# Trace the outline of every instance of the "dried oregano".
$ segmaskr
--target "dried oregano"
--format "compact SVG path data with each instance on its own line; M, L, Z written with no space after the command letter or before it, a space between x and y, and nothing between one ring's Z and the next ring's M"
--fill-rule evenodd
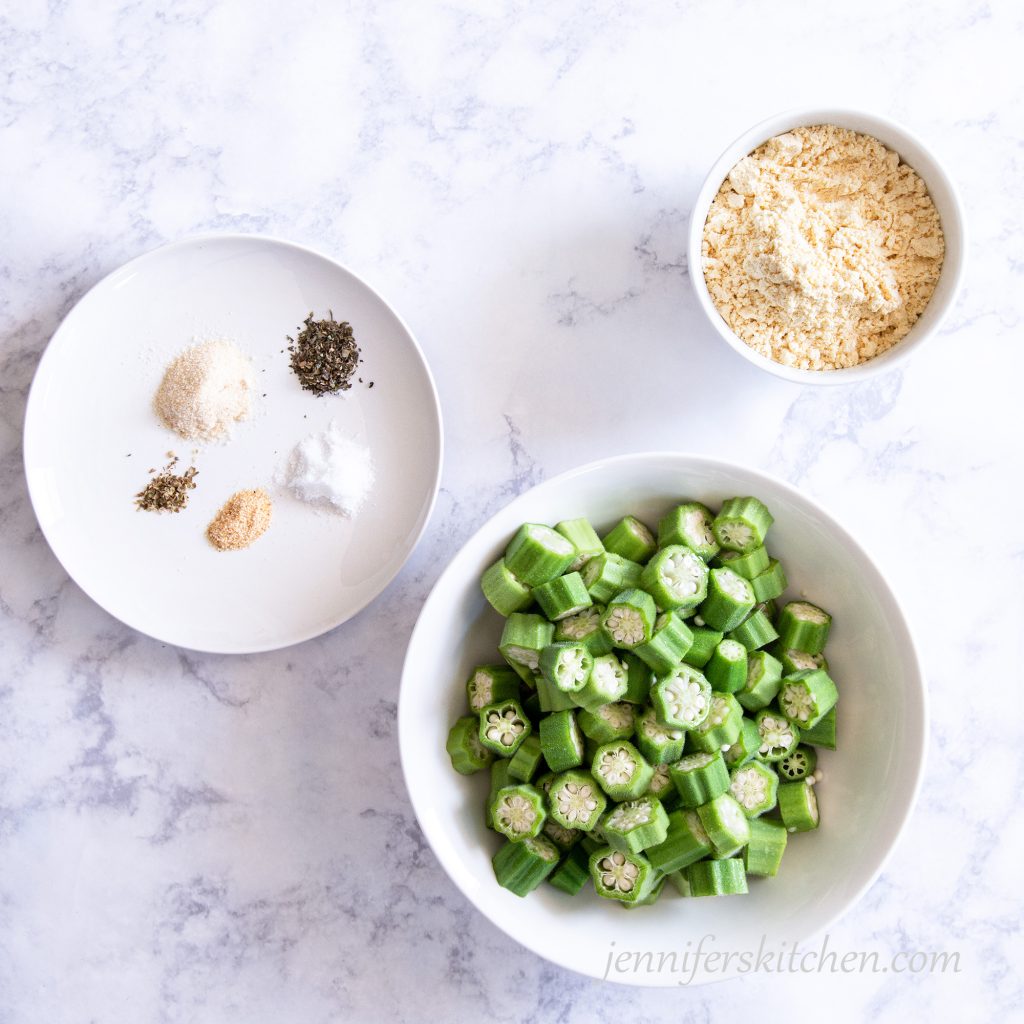
M290 366L303 388L319 396L351 389L352 377L360 361L360 353L351 325L345 321L336 322L330 310L328 319L314 320L311 312L305 320L303 328L296 339L289 338Z

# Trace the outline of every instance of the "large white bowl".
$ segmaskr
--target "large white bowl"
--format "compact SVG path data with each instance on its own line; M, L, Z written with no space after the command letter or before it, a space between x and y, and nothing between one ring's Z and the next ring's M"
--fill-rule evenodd
M714 936L706 951L756 951L763 936L768 946L810 938L852 907L879 873L910 813L922 773L926 739L926 698L919 662L907 623L881 572L851 536L811 500L784 483L750 469L692 455L651 452L608 459L571 471L531 489L495 515L456 555L428 597L410 641L402 680L399 713L400 750L405 778L420 825L448 875L484 915L518 942L557 964L594 977L603 977L610 952L683 953L687 943ZM466 778L454 773L444 748L449 726L466 711L464 684L474 664L496 661L502 620L485 602L477 585L481 574L500 554L516 527L524 521L550 522L585 515L601 530L629 512L653 524L679 498L697 498L713 505L734 494L761 496L775 515L769 547L786 565L793 590L825 605L835 616L828 657L840 690L839 751L821 756L821 829L793 837L778 878L752 881L750 895L740 898L684 899L667 890L658 904L628 913L588 891L573 898L545 885L523 900L496 885L490 861L500 839L482 823L488 773ZM682 979L666 959L665 970L614 979L650 986L679 984ZM698 970L695 981L709 981L738 973L735 960L728 970Z
M954 184L934 154L911 131L888 119L861 111L828 108L789 111L763 121L736 139L714 163L699 191L691 216L688 240L689 275L699 303L715 330L735 351L760 368L792 382L819 385L851 384L893 369L937 332L955 301L963 273L966 245L963 211ZM939 280L930 302L906 336L886 352L857 366L835 370L814 371L785 366L755 351L733 332L717 309L709 293L703 273L702 236L710 205L734 165L769 139L799 127L832 124L875 137L899 155L924 181L938 212L945 237L945 256Z

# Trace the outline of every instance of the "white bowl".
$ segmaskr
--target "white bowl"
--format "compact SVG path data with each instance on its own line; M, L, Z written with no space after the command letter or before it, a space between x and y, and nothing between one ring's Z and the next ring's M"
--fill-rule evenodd
M700 305L718 334L744 358L770 373L793 382L820 385L850 384L893 369L937 332L956 299L962 277L966 247L963 213L956 189L936 157L915 135L891 120L859 111L826 108L791 111L768 118L745 133L729 146L711 168L699 192L692 211L688 241L688 272ZM940 277L930 302L906 336L889 350L858 366L834 370L813 371L784 366L750 348L726 323L709 294L703 273L702 236L710 205L734 164L771 138L799 127L832 124L872 136L894 151L921 176L936 207L945 237L945 255Z
M603 977L610 952L683 953L686 941L713 935L717 951L756 951L763 935L768 946L805 939L822 930L852 906L876 878L910 814L922 773L926 739L926 698L919 661L907 623L881 572L853 538L815 503L786 484L751 469L693 455L648 452L600 461L551 479L517 498L486 523L452 560L425 603L409 644L402 680L399 710L400 751L406 782L422 830L449 877L484 915L518 942L552 962L593 977ZM483 600L478 584L482 571L498 557L517 526L526 521L550 522L585 514L601 531L628 512L653 524L675 502L687 496L713 504L734 494L761 496L775 515L769 547L785 564L795 594L805 593L834 613L834 627L828 650L830 666L840 688L839 751L821 756L821 829L793 837L777 878L752 880L750 894L740 898L684 899L667 889L657 904L628 912L588 891L572 898L544 884L524 900L497 886L489 860L501 842L482 822L488 772L467 778L454 773L445 751L446 734L455 719L466 712L464 684L474 664L499 661L497 646L502 620ZM680 984L668 960L663 970L614 979L649 986ZM737 974L735 962L725 971L698 970L694 981L709 981Z

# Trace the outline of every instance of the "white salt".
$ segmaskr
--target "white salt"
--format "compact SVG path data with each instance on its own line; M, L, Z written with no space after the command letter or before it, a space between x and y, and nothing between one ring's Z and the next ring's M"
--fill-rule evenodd
M354 516L363 504L375 479L374 468L369 450L345 435L337 423L332 422L324 432L308 436L297 445L290 456L286 479L287 486L293 495L301 500L348 517Z

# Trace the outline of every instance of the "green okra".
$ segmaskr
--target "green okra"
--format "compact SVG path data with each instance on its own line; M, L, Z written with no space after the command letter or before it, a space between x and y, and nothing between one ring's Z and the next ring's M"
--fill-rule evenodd
M490 814L494 829L513 842L535 837L539 835L546 819L545 801L543 795L534 787L525 783L511 785L499 790L490 806Z
M550 839L561 852L567 851L578 845L584 834L578 830L565 828L551 818L547 816L541 834Z
M804 743L819 747L824 747L831 750L836 750L836 719L837 707L834 707L811 728L801 730L801 737Z
M484 747L501 757L511 758L532 730L531 722L517 700L511 699L485 706L479 713L479 740Z
M779 779L775 772L760 760L753 760L744 765L733 769L730 777L729 790L749 818L757 818L775 806L777 798Z
M499 645L499 651L508 663L521 677L532 683L532 675L538 671L541 651L552 642L554 626L540 615L528 613L513 613L506 619Z
M747 676L747 648L735 639L722 639L717 646L703 671L714 691L733 693L743 689Z
M746 894L748 889L743 861L737 857L728 859L699 861L688 866L686 872L690 895L694 897Z
M692 641L691 646L683 657L683 661L699 669L703 669L711 658L717 645L723 640L724 634L720 631L704 626L694 625L691 629Z
M782 714L768 709L760 710L755 719L761 740L757 756L759 760L770 762L780 761L784 756L794 750L800 741L800 729Z
M652 636L657 616L654 600L648 593L639 589L628 589L620 592L608 601L601 625L616 647L632 650L648 642Z
M498 884L523 898L539 886L555 869L560 859L558 848L543 835L516 842L508 842L498 850L491 861Z
M702 751L710 753L721 751L735 743L741 733L743 716L742 709L733 694L712 693L710 705L707 716L688 736L688 747L694 751Z
M626 852L605 845L590 855L590 873L597 895L626 903L633 903L645 899L660 877L643 854Z
M835 684L828 674L822 669L813 669L795 673L784 678L778 696L779 707L786 716L803 728L811 728L821 720L835 705L838 699L838 693Z
M658 522L658 546L663 547L680 545L690 549L706 562L718 553L719 547L712 530L713 515L707 507L697 502L687 502L676 507Z
M482 770L490 765L494 758L493 752L482 745L479 738L479 716L473 715L458 719L448 734L446 749L454 769L459 773L465 775L473 774Z
M651 905L657 901L663 891L667 876L655 872L643 895L635 901L628 902L620 900L619 905L622 909L629 911L642 907Z
M727 749L722 751L726 764L731 768L744 764L756 756L760 745L760 734L754 721L750 718L743 716L740 734L737 738Z
M720 750L713 753L699 752L687 755L669 766L670 775L683 807L689 809L694 809L712 800L729 790L730 776Z
M543 763L543 759L540 740L536 733L527 737L520 745L510 760L509 774L510 778L529 783Z
M622 651L621 660L627 675L627 687L621 699L633 704L642 706L647 704L653 679L652 670L633 651Z
M689 731L697 729L706 718L710 710L712 695L710 684L699 670L683 663L667 675L657 678L651 690L651 703L659 721L668 728Z
M601 624L605 609L604 605L596 604L578 613L567 617L555 624L554 642L581 642L593 656L611 653L613 646L611 640L603 631Z
M506 665L480 665L474 668L466 684L467 699L469 707L474 713L478 713L480 709L486 705L518 697L520 680L517 674Z
M620 801L637 799L644 794L653 776L653 768L630 741L622 740L601 745L595 750L590 773L611 800Z
M811 654L793 649L782 648L779 644L774 644L771 652L780 662L783 668L783 675L790 675L797 672L818 669L828 670L828 663L823 654Z
M589 680L594 664L594 658L582 642L575 641L550 642L541 652L538 661L540 675L564 695L574 695L579 693Z
M587 772L580 770L570 770L557 774L551 782L547 793L548 809L551 818L564 827L574 829L585 833L594 830L607 805L607 798L595 779Z
M712 844L696 812L692 810L678 810L669 814L665 840L661 844L651 847L645 851L645 855L656 870L666 874L678 871L704 858L713 852Z
M504 758L499 758L494 760L491 766L489 793L485 807L485 823L489 829L493 829L493 823L491 817L491 808L498 792L506 786L515 784L509 773L510 759Z
M535 588L565 573L577 556L576 548L569 540L547 525L527 523L520 527L505 550L504 560L509 571L525 585Z
M665 840L668 826L668 817L659 800L655 797L645 795L616 805L607 812L601 821L601 830L608 844L614 849L632 853L642 852L649 847L658 845Z
M599 744L605 743L620 739L629 739L634 733L636 721L635 706L623 700L598 706L593 711L581 709L578 713L577 721L581 731L589 739Z
M619 592L639 585L643 569L639 564L610 552L606 552L589 560L582 568L581 575L593 601L597 603L606 603Z
M757 651L748 655L747 676L744 688L737 693L737 699L745 710L754 712L766 707L774 700L781 686L782 674L782 666L776 658L764 651Z
M542 674L539 674L534 677L536 689L536 695L539 713L543 715L576 707L573 697L553 684ZM536 716L531 713L531 708L527 707L532 719L536 720Z
M603 553L604 548L597 533L587 518L579 518L559 522L554 529L572 544L576 550L576 555L568 568L569 573L579 571L588 560Z
M673 785L668 764L652 764L653 770L652 779L643 796L653 796L658 798L667 812L678 806L678 796Z
M806 601L797 601L786 604L779 613L776 625L779 635L779 641L782 648L802 651L812 655L822 653L828 640L831 624L831 616L821 608Z
M682 545L670 545L660 549L642 570L639 580L639 586L651 595L659 608L664 611L694 608L706 597L708 582L708 568L702 559L692 550Z
M593 710L602 705L621 700L626 690L627 678L625 669L614 653L594 658L593 666L586 684L572 696L577 705L588 710Z
M504 616L520 611L532 603L532 590L513 575L506 564L503 558L486 569L481 578L480 586L485 598L497 612Z
M768 568L751 579L751 584L755 597L758 602L773 600L781 596L789 584L784 570L780 562L770 558Z
M553 623L573 615L591 606L593 602L579 572L573 572L558 577L533 589L532 594L546 617Z
M693 633L684 620L674 611L661 613L655 620L652 634L649 640L636 647L634 653L656 674L666 674L682 661L693 642Z
M547 881L555 888L572 896L580 892L591 880L589 868L589 854L581 845L577 845L565 853L560 863L548 877Z
M726 792L695 809L713 847L713 855L719 858L727 858L739 851L749 841L750 833L749 821L740 805L730 793Z
M560 772L580 766L583 761L584 743L574 710L563 710L547 715L541 719L538 731L542 754L551 772Z
M788 834L785 827L775 822L760 818L750 820L750 840L741 854L747 875L766 877L774 877L777 873L788 842Z
M686 733L684 730L664 725L660 722L653 707L647 707L636 720L635 743L647 761L653 766L665 764L678 760L684 751Z
M745 620L728 633L729 638L739 642L749 651L754 651L765 647L777 639L778 635L768 615L763 611L755 608Z
M646 562L657 549L658 545L654 535L647 526L634 516L628 515L619 521L605 536L602 542L605 550L618 555L630 561L642 564Z
M769 568L770 560L767 550L763 546L759 546L745 554L735 551L728 550L720 552L716 559L717 566L726 567L749 581Z
M809 778L802 781L780 784L778 788L778 805L783 824L789 832L802 832L816 829L820 822L819 810L814 788Z
M813 747L801 744L792 751L782 757L776 765L779 776L785 782L793 782L800 781L814 774L817 766L817 755ZM806 731L801 735L806 739Z
M719 568L710 570L707 586L707 595L698 610L700 616L709 627L725 632L734 629L746 619L756 603L750 583L728 568Z
M768 509L759 499L752 497L734 497L724 502L718 514L712 522L712 531L717 542L721 548L746 554L763 545L768 530L774 520Z

